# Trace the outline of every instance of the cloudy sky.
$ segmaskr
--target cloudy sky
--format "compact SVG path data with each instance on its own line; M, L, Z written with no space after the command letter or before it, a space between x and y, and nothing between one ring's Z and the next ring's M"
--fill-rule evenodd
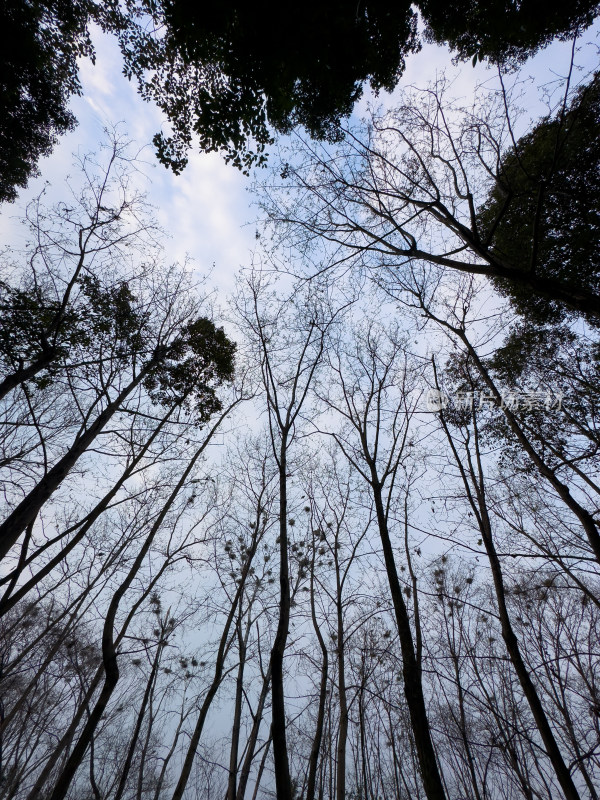
M233 167L226 165L218 154L192 153L188 167L181 176L175 176L156 161L152 147L148 144L145 155L150 200L157 210L158 219L171 239L167 244L168 259L172 261L191 256L196 269L203 272L214 264L214 282L224 294L232 287L234 275L240 267L249 263L256 244L254 219L257 215L249 189L251 181ZM41 177L33 181L15 204L3 207L0 222L0 235L4 244L17 239L19 235L15 220L28 199L36 195L47 180L59 198L61 184L72 169L72 153L94 150L103 138L103 128L118 124L139 147L145 146L162 126L161 114L153 106L141 100L135 89L122 75L120 54L114 40L98 31L95 36L97 58L95 66L88 59L81 62L82 97L73 98L72 107L79 124L75 130L62 138L52 155L41 162ZM450 54L443 48L427 45L419 54L409 57L402 83L423 86L444 70L454 78L453 95L469 101L477 83L493 80L494 72L481 65L474 68L469 64L453 67ZM564 74L569 64L570 44L556 43L528 63L523 71L536 77L536 86ZM583 66L582 75L596 64L599 24L581 41L578 62ZM533 118L544 112L533 86L526 96L527 115ZM367 93L356 110L358 117L365 110L370 98ZM387 95L378 97L377 102L393 105L394 96Z

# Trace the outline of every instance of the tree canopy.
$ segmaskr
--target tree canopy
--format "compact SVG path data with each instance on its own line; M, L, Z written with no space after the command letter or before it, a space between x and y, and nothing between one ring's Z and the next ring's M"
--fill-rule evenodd
M198 134L202 149L223 151L227 160L242 168L261 161L265 147L271 139L271 128L284 133L300 123L316 138L336 138L340 118L350 114L366 80L375 89L393 89L402 73L406 54L417 49L416 16L409 2L397 3L367 2L356 6L340 3L307 2L300 8L267 0L250 5L228 2L208 8L186 0L168 0L160 4L140 0L136 13L151 14L161 30L159 39L144 28L130 26L122 37L129 74L137 76L143 95L154 100L166 114L173 128L171 137L156 136L159 158L177 171L183 166L193 133Z
M80 93L77 59L83 56L94 58L94 52L89 33L91 19L103 26L115 29L116 15L112 2L100 4L87 0L37 0L25 3L13 0L3 3L3 19L0 31L0 166L0 201L14 201L19 187L24 187L41 157L50 153L59 136L73 127L77 121L68 106L71 95Z
M438 43L447 43L463 59L489 59L493 61L521 61L556 38L567 39L589 26L598 12L598 4L587 0L579 0L566 4L549 4L541 0L482 0L450 0L444 3L437 0L420 0L418 6L427 24L427 38Z
M202 150L222 152L226 159L242 169L262 163L273 132L285 132L300 123L316 138L336 138L340 119L350 114L367 81L376 90L394 88L403 72L405 57L419 48L416 12L409 1L397 3L369 0L356 6L338 2L308 2L300 8L265 0L248 6L231 2L209 7L184 0L129 0L123 5L85 0L37 0L25 4L11 0L6 4L0 43L0 101L4 112L0 121L0 201L11 201L35 171L39 158L49 153L58 136L76 124L68 105L71 96L80 92L77 59L82 56L95 58L89 32L92 22L117 35L124 55L126 76L136 79L142 96L158 105L171 125L171 134L155 136L159 159L177 172L184 168L193 138L197 136ZM597 2L578 0L551 12L537 0L515 3L492 0L482 3L444 3L422 0L416 4L425 21L428 39L449 43L461 59L475 57L497 60L522 58L558 36L564 38L589 25L599 11Z
M480 215L483 230L494 252L517 269L558 281L564 285L596 292L599 288L600 264L597 242L600 224L600 76L598 73L589 84L579 89L568 107L561 107L555 115L542 120L533 130L521 138L503 159L497 181ZM497 287L510 298L515 308L531 320L542 322L557 320L566 313L565 306L533 292L523 284L498 280Z

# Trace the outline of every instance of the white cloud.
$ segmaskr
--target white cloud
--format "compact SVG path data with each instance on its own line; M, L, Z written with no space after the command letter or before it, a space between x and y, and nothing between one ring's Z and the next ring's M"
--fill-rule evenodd
M93 37L98 57L95 65L84 59L79 66L83 95L72 99L72 107L79 124L75 130L62 137L51 156L40 162L41 177L31 181L27 190L22 192L16 206L4 206L0 227L3 242L15 242L22 237L14 218L29 200L38 194L46 181L50 184L49 196L57 200L64 196L64 181L67 175L74 174L72 154L94 151L105 137L103 131L117 124L135 144L135 149L148 146L143 154L144 171L150 180L146 183L150 202L156 207L159 222L169 236L166 246L166 258L170 261L182 261L189 255L199 272L203 273L215 263L214 282L224 291L231 289L234 275L240 266L250 260L249 252L254 240L252 231L242 226L250 216L250 196L246 191L249 181L235 168L225 164L219 154L191 153L188 166L181 176L176 176L157 162L150 141L162 124L160 112L151 104L144 102L137 93L135 85L122 76L122 57L114 39L96 30Z

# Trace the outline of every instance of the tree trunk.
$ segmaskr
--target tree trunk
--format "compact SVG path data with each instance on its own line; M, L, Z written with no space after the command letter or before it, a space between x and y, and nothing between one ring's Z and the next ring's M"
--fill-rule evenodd
M242 633L241 627L242 621L240 608L240 617L237 625L237 629L239 656L239 661L238 670L236 678L236 688L234 706L234 716L232 728L230 752L228 786L226 796L226 800L235 800L238 768L238 755L241 723L243 696L243 686L246 654L247 641L249 630L249 625L244 636Z
M213 427L207 438L191 459L175 487L158 515L126 577L114 594L108 609L104 624L102 640L102 650L105 675L104 684L96 703L74 749L57 782L50 800L63 800L88 747L95 730L117 684L119 677L116 646L114 639L114 624L120 602L133 581L148 553L152 543L171 507L204 450L217 426Z
M388 530L380 485L372 467L372 487L375 503L378 525L390 590L392 597L402 654L404 691L409 711L423 786L428 800L447 800L439 770L431 737L419 667L416 656L408 612L403 598Z
M272 723L271 730L273 749L277 800L292 800L292 796L286 736L285 706L283 680L283 660L289 628L290 602L287 527L287 481L286 477L287 465L286 453L287 443L287 431L282 431L282 436L279 457L279 497L280 601L278 626L271 654L272 698Z
M522 656L517 638L512 627L506 603L506 595L501 565L494 544L491 523L487 508L483 475L483 469L480 458L478 431L475 414L472 415L475 434L475 454L477 465L476 469L467 453L468 473L460 459L449 430L442 414L439 415L462 478L469 501L477 520L490 566L498 607L502 636L512 663L560 785L567 800L581 800L569 771L565 763L542 705L541 701ZM469 475L474 489L475 494L470 490Z
M258 537L255 537L242 571L240 581L229 612L220 641L216 659L213 679L201 707L196 725L192 734L179 778L176 787L172 796L172 800L181 800L190 775L193 763L209 709L222 681L224 665L228 650L228 643L230 631L234 620L237 607L241 602L245 583L258 543Z
M100 516L107 508L120 489L132 474L167 421L172 412L170 411L156 427L135 458L131 461L115 484L84 519L76 533L66 546L43 566L40 570L27 581L11 596L8 588L0 602L0 618L5 614L64 559L84 537Z
M117 789L113 800L120 800L126 787L127 780L140 734L150 696L154 688L161 654L164 645L159 641L153 662L150 675L147 681L145 690L140 708L137 716L136 723L125 760Z
M319 691L319 699L316 726L310 753L306 796L306 800L314 800L316 783L316 778L324 724L328 674L328 652L317 621L314 597L314 570L316 545L313 541L313 552L311 568L311 584L310 588L311 604L311 616L314 630L318 640L322 655L321 675Z
M580 505L570 492L568 486L563 483L539 455L512 413L504 404L500 394L488 371L463 331L451 328L456 333L467 348L481 376L497 401L500 403L508 425L541 474L550 484L565 504L580 521L586 534L588 541L598 563L600 563L600 534L592 515Z
M263 683L256 711L254 717L253 724L247 746L246 756L240 772L240 776L237 789L236 800L244 800L245 794L254 756L254 752L263 715L265 702L269 691L271 675L270 666L263 679Z
M340 581L337 549L335 550L337 595L336 600L337 636L338 693L339 697L339 720L338 739L336 751L336 800L346 800L346 747L348 731L348 710L346 694L345 673L344 635L342 598L342 589Z

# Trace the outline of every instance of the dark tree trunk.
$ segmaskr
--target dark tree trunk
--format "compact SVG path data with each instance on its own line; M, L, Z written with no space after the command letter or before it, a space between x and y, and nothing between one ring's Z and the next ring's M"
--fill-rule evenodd
M313 542L313 552L311 568L311 584L310 588L311 602L311 616L314 630L321 650L322 658L318 708L316 726L310 753L306 796L306 800L314 800L316 784L316 779L323 732L325 713L328 673L328 655L327 648L320 630L317 619L314 598L314 573L316 544Z
M282 436L279 454L279 503L280 595L279 618L277 630L271 654L272 706L272 723L271 730L273 749L277 800L292 800L292 796L286 735L285 705L283 679L283 660L289 628L290 597L287 528L287 481L286 477L287 465L287 431L282 431Z
M159 642L153 662L150 675L147 681L141 705L137 716L136 723L125 760L117 789L113 800L120 800L124 792L141 730L149 700L155 684L163 645Z
M463 481L471 507L476 517L490 566L497 602L502 634L510 659L530 708L547 753L560 785L567 800L581 800L568 768L565 763L544 710L539 696L522 656L517 638L514 632L506 603L506 596L502 570L493 539L491 520L488 513L483 474L483 469L480 458L478 432L475 414L472 415L475 434L475 455L477 467L472 463L470 455L467 454L467 470L461 461L444 418L440 415L443 426Z
M236 687L234 707L234 716L232 728L230 751L229 773L226 800L235 800L238 768L238 756L242 711L244 680L244 676L246 653L248 630L243 636L241 628L242 621L240 612L240 618L238 621L237 629L239 656L239 661L238 670L236 678Z
M512 413L503 402L500 394L488 371L463 331L451 328L459 337L466 347L484 381L502 408L508 425L527 454L531 459L540 473L550 484L564 503L579 520L586 534L588 541L598 563L600 563L600 534L597 526L591 514L577 502L566 485L559 479L554 471L548 466L535 449Z
M127 467L110 491L102 498L85 518L76 533L66 546L50 560L35 574L27 581L11 596L8 588L0 602L0 618L4 615L61 562L85 536L100 516L107 508L122 486L133 473L166 422L170 413L158 425L137 455Z
M215 425L206 440L193 456L160 512L146 538L125 579L114 594L109 606L103 627L102 650L105 678L103 687L87 722L57 782L49 800L64 800L72 781L89 745L94 732L119 680L119 672L117 660L117 652L114 637L114 626L119 605L134 579L147 555L156 535L160 529L170 509L208 443L216 427Z
M22 367L5 377L0 383L0 400L4 397L11 391L25 381L30 380L54 361L54 352L52 347L45 351L40 357L30 364Z
M240 776L237 789L236 800L244 800L245 794L254 756L259 731L264 711L264 707L269 690L271 677L269 668L263 679L263 683L248 742L244 762L240 771Z
M428 800L447 800L439 770L431 737L422 685L419 665L416 656L407 608L403 598L388 530L381 489L380 485L372 467L372 485L378 525L390 590L392 598L402 655L403 665L404 694L407 702L423 786Z
M339 700L339 720L338 739L336 753L336 800L345 800L346 796L346 747L348 731L348 707L346 698L344 636L342 597L342 588L340 580L337 548L335 552L337 594L336 601L337 633L338 690Z
M231 627L233 623L238 605L241 601L246 579L258 544L258 538L255 538L242 571L241 578L228 615L220 641L215 664L215 669L212 682L205 697L199 713L198 719L190 740L182 768L176 787L172 796L172 800L181 800L183 796L191 771L193 763L203 730L205 722L213 700L221 684L226 656L227 656Z

